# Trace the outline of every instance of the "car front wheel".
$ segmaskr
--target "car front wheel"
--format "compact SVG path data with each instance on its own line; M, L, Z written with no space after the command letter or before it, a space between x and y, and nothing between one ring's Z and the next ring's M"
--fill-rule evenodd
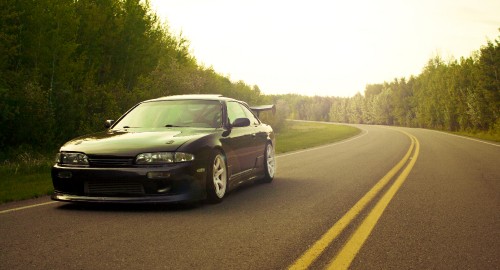
M226 193L227 187L227 169L226 165L225 158L219 151L215 151L211 159L211 161L208 167L210 172L207 175L207 198L210 203L218 203L222 201Z

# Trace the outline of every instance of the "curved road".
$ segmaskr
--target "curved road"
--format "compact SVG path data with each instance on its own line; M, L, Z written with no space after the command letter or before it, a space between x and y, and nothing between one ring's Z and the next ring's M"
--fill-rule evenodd
M278 156L278 173L273 183L248 185L231 193L222 204L201 206L187 209L170 206L127 206L85 207L56 202L52 203L46 198L0 205L0 269L280 269L308 267L312 269L339 268L332 262L345 255L353 259L343 266L352 269L500 269L500 146L429 130L359 125L365 131L355 138L327 146ZM356 208L373 188L383 182L384 176L390 180L361 208ZM345 226L333 239L323 241L336 226ZM354 211L355 215L345 223L346 217ZM399 170L393 169L399 161L402 166ZM347 248L352 242L358 251ZM392 170L395 174L391 177L385 176ZM304 257L307 264L299 264Z

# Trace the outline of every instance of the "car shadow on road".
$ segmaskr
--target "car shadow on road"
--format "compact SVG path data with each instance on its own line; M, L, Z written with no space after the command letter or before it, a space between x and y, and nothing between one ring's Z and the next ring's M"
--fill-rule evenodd
M187 204L179 204L181 203L173 204L107 204L77 203L66 203L56 208L56 209L67 211L84 211L107 212L163 212L167 211L171 212L182 211L189 211L194 210L199 208L203 205L199 203Z

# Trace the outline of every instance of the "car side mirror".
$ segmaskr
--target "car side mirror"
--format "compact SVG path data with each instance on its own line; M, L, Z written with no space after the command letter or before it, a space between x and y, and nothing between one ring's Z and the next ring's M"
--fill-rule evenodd
M233 123L230 125L233 127L245 127L250 126L250 120L247 118L238 118L236 119L235 119Z
M109 128L114 124L115 120L106 120L104 124L105 128Z

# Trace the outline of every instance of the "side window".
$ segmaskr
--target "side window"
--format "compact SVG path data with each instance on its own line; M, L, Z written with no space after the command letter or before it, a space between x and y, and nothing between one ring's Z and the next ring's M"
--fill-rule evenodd
M250 110L246 107L240 104L240 105L243 109L246 115L246 116L250 121L251 125L259 125L260 123L260 122Z
M247 118L247 117L241 105L237 102L227 102L227 110L228 118L230 123L233 123L235 119L240 118Z

